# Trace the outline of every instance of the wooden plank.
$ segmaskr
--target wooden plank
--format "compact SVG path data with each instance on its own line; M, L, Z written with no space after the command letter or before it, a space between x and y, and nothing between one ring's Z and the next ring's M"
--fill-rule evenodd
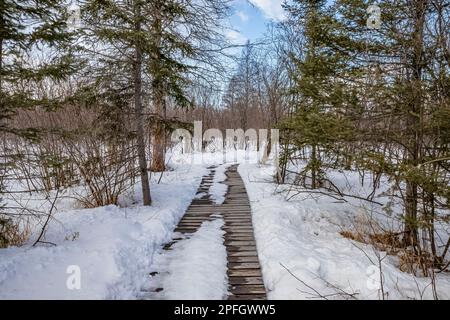
M225 236L225 240L227 244L231 241L242 241L244 242L255 241L254 237L252 236L241 236L243 235L238 236L232 235L234 236L226 235Z
M225 226L225 227L221 228L227 233L224 234L229 235L235 235L240 236L238 235L244 236L248 236L253 235L253 231L251 227L242 228L238 229L233 229L231 230Z
M217 212L203 213L194 213L190 212L186 214L191 217L202 217L207 218L212 216L210 215L217 214Z
M228 259L229 263L237 263L239 262L244 263L248 263L255 262L259 263L259 260L257 255L253 255L255 256L241 256L243 257L236 256L238 257L229 256Z
M258 285L263 284L263 280L262 277L247 277L233 276L229 276L228 279L228 281L231 286L242 285Z
M266 295L264 294L253 294L251 295L230 295L228 298L228 300L266 300Z
M252 225L252 220L250 218L240 219L229 219L225 218L225 224L232 225L242 225L246 224L250 226Z
M213 217L201 217L189 216L185 216L179 221L182 222L190 222L207 221L212 221L216 219Z
M235 262L229 262L228 264L228 268L231 269L235 270L242 269L260 269L260 267L259 262L239 262L233 263Z
M227 221L232 222L247 221L251 222L251 220L252 220L250 215L239 217L232 217L225 215L224 214L224 219Z
M240 224L235 222L231 223L227 223L225 218L225 223L224 228L226 229L230 229L230 231L236 231L244 229L249 230L250 230L251 233L253 233L253 227L252 223Z
M201 223L196 224L190 223L180 223L178 226L178 228L182 228L181 229L185 228L189 229L190 228L200 228L201 224Z
M213 215L213 213L211 213L211 214L203 216L189 215L189 214L184 216L180 221L187 220L210 220L214 218Z
M248 203L250 202L248 196L247 198L239 197L241 195L247 195L245 191L246 190L231 190L231 193L230 191L225 199L225 201L241 201L244 203ZM234 197L236 198L233 198Z
M192 204L188 207L191 208L219 208L222 206L210 203L205 203L207 204Z
M228 275L231 277L235 276L240 277L238 276L245 277L260 277L262 278L261 270L259 269L229 269L228 271Z
M227 251L231 252L244 251L255 251L256 254L256 246L235 246L227 245Z
M266 294L266 291L264 285L240 285L236 286L231 286L230 290L233 295L243 295Z
M250 222L244 223L229 223L225 222L225 224L223 228L228 233L231 227L231 230L237 230L239 227L242 231L243 230L253 231L253 227Z
M225 232L225 237L228 236L235 236L237 237L242 236L247 237L251 236L254 240L253 232L252 228L240 229L232 230L224 228L223 229L226 233Z
M245 225L252 226L252 222L251 219L248 219L248 221L231 220L230 221L225 218L224 221L225 219L225 224L230 225L236 225L234 226Z
M206 220L200 220L194 221L184 220L186 221L181 221L179 222L179 226L184 224L185 225L190 225L188 224L195 225L201 225L204 221L208 221Z
M175 229L175 232L179 232L185 234L191 234L196 232L197 230L196 228L192 228L190 229Z
M230 222L225 222L224 229L224 230L228 231L231 228L245 228L251 230L253 230L253 226L252 226L251 222L234 222L228 223Z
M187 213L193 212L198 213L216 212L229 213L240 213L251 214L251 209L250 207L232 208L233 207L227 208L215 208L217 207L211 208L212 207L203 206L202 208L198 207L193 208L189 207L186 212Z
M227 211L221 210L220 213L227 217L251 217L252 215L250 210L248 211Z
M252 234L248 233L240 234L226 233L225 235L225 239L228 240L246 241L253 241L255 240Z
M225 241L225 245L234 246L256 246L256 244L254 240L250 241L246 241L232 240L228 240L230 241Z
M232 250L228 251L227 249L227 253L229 257L242 257L257 256L257 252L253 250L249 250L231 251Z
M226 224L226 221L225 224L223 228L229 232L239 232L246 231L252 233L253 233L253 226L250 224L245 225L233 224L235 225L230 224Z

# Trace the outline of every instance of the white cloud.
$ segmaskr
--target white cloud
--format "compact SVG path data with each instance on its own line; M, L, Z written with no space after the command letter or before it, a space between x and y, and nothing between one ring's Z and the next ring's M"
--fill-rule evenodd
M272 19L277 21L281 21L285 19L285 13L282 7L283 0L250 0L250 2L261 10L266 17L267 18Z
M249 19L248 15L245 12L241 11L237 11L237 13L236 13L241 20L243 22L247 22Z
M246 43L248 39L241 33L237 31L233 30L228 30L225 34L225 35L230 42L235 45L242 45Z

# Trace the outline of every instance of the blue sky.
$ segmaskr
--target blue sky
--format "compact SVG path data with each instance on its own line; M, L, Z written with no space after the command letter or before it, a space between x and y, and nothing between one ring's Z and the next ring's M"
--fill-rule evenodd
M230 20L231 25L236 32L231 31L226 35L236 43L243 44L248 40L253 41L257 39L263 35L266 29L266 24L271 21L278 21L283 19L283 11L281 7L283 0L233 0L233 10L234 12Z

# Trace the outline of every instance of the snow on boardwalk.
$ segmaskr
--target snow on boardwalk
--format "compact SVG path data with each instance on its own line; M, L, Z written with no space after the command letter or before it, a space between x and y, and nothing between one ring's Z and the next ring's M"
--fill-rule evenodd
M164 247L167 253L162 253L160 257L161 262L157 271L153 273L157 284L149 288L150 294L145 298L158 299L170 299L174 298L183 299L266 299L266 294L256 248L251 218L251 209L243 181L237 171L237 165L233 165L225 171L226 179L223 184L227 186L227 191L222 204L216 204L214 192L214 187L218 182L214 175L224 167L210 167L210 173L203 178L195 198L189 207L175 230L173 240ZM190 266L191 271L170 267L181 265ZM194 265L202 265L202 271L197 278L194 274L198 268ZM174 290L178 294L173 297ZM196 263L195 259L203 260ZM183 273L190 276L183 277ZM220 244L218 238L222 240Z

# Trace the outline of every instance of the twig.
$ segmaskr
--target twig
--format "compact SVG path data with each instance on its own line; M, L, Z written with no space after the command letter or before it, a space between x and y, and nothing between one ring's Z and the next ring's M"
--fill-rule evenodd
M309 285L299 278L294 274L285 266L281 263L279 264L292 276L297 280L303 284L303 285L312 290L318 295L316 296L323 298L323 299L328 300L326 296L324 296L315 289Z
M37 243L42 242L41 239L45 232L53 211L56 202L58 198L59 193L59 189L57 189L55 197L51 204L51 207L49 213L45 222L38 237L32 246L34 247Z

